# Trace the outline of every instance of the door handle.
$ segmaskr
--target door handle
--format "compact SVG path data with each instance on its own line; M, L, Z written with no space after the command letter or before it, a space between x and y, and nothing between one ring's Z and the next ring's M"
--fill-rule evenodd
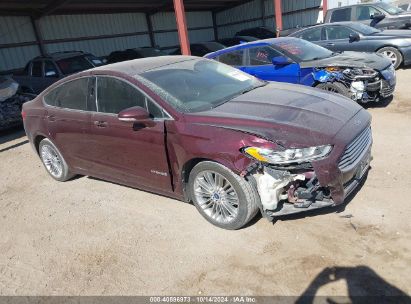
M56 119L54 115L48 115L47 117L48 121L53 122L56 120Z
M104 121L94 121L94 125L97 127L102 128L104 128L108 126L108 123Z
M328 43L325 45L330 46L334 46L336 44L334 43Z

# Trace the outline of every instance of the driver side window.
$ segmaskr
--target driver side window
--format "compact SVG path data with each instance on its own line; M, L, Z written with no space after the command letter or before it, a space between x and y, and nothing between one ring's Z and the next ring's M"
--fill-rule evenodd
M131 107L138 106L146 109L150 114L152 118L163 118L164 116L163 111L147 97L147 96L131 85L121 80L110 77L98 77L97 84L97 103L98 107L97 111L102 113L117 114L123 110Z
M272 64L272 60L274 57L278 57L280 56L284 57L284 55L279 52L268 46L259 46L261 47L257 47L249 49L249 53L250 63L251 66L256 66L263 65Z
M369 20L371 17L372 16L377 13L381 13L378 10L370 6L359 6L358 8L357 6L356 17L357 15L357 20Z
M326 28L326 32L327 40L333 40L344 39L348 39L350 34L353 33L354 33L354 31L346 27L342 26L330 26Z

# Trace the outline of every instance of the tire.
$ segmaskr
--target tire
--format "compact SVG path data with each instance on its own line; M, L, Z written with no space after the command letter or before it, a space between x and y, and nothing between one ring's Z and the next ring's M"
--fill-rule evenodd
M209 161L204 161L196 165L190 173L188 189L192 200L197 209L204 218L211 223L216 226L224 229L233 230L239 229L246 225L257 213L259 209L259 196L255 187L249 182L239 176L232 171L221 164ZM214 181L216 188L211 189L212 181Z
M378 50L377 49L377 54L380 54L385 56L392 61L393 64L395 69L398 69L401 64L402 64L403 60L403 56L399 50L393 47L384 47Z
M45 138L40 142L39 147L39 155L42 162L46 170L53 179L63 182L69 180L76 175L71 173L67 164L59 150L57 148L49 139Z
M351 93L349 89L344 85L342 83L336 82L328 82L324 83L320 83L316 85L316 88L330 92L335 93L337 93L345 96L351 99Z

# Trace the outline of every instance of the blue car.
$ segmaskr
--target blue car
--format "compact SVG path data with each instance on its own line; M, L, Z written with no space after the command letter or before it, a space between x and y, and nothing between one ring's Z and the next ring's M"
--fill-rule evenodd
M251 42L227 48L205 55L205 57L233 66L245 72L263 80L293 83L314 87L344 95L355 101L362 103L379 100L391 96L394 91L396 83L395 70L390 60L380 55L373 53L364 53L352 52L336 53L312 43L298 38L284 37Z

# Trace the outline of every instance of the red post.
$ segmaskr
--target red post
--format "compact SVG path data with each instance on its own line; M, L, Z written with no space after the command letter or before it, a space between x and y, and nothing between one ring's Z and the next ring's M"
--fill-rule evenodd
M176 19L179 38L181 50L182 55L191 55L190 46L188 36L187 25L184 6L183 0L173 0L174 2L174 7Z
M323 0L323 22L325 21L325 17L328 9L328 0Z
M282 9L281 0L274 0L274 7L275 13L276 25L277 37L281 36L280 35L280 31L281 31L283 27L282 18Z

